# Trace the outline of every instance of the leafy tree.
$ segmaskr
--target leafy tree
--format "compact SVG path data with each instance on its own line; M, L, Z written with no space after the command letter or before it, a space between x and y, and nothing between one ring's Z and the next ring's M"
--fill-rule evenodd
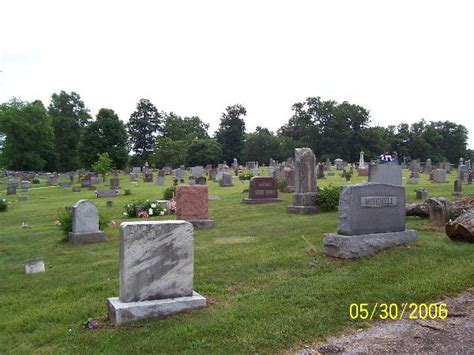
M136 109L131 115L127 125L130 147L140 159L140 163L143 164L147 161L153 150L155 142L157 136L162 133L163 116L149 100L141 98L137 104Z
M188 147L187 142L182 140L174 140L168 137L160 137L156 142L154 153L149 158L151 164L157 167L171 166L172 167L178 167L186 162L186 159Z
M268 164L270 158L277 159L277 156L279 156L280 142L276 136L266 128L262 128L258 126L255 132L247 134L244 145L242 151L242 156L244 161L258 161L259 163L263 163Z
M107 152L99 154L98 155L98 160L92 164L92 167L94 171L98 173L102 177L103 181L105 181L107 174L112 168L112 160Z
M240 159L241 151L243 147L245 135L245 122L241 117L246 115L247 111L242 105L238 104L226 107L226 112L222 113L220 125L215 135L217 142L221 144L222 148L223 159L230 163L235 158Z
M113 163L116 168L125 168L128 159L127 146L127 133L124 124L113 110L101 108L98 113L95 120L85 127L80 142L80 156L83 167L91 167L97 158L98 154L107 152Z
M188 146L187 155L187 166L194 166L210 164L217 165L222 157L222 149L220 144L214 139L199 139L195 140Z
M80 167L79 155L78 148L79 142L83 129L88 123L91 117L83 102L78 94L74 92L68 93L62 91L58 94L54 93L51 98L51 102L48 108L49 114L51 116L54 130L56 153L57 151L59 157L58 162L58 167L60 171L69 171L74 170Z
M210 125L202 122L200 118L196 116L188 117L183 118L171 112L171 113L165 115L163 129L163 137L167 137L176 140L191 141L197 139L208 139L209 137L207 131Z
M5 136L2 152L2 164L9 169L18 170L54 170L57 156L54 150L54 135L51 121L44 106L41 101L36 101L29 103L15 99L0 106L0 130Z

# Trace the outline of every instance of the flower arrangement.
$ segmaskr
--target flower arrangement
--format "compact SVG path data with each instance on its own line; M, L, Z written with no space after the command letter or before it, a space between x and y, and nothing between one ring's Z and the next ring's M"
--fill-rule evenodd
M252 173L248 172L244 172L239 175L239 179L241 182L250 180L254 175Z
M162 216L171 213L171 210L165 207L157 200L153 201L149 200L143 200L141 201L134 201L124 206L124 210L123 215L129 217L148 218L154 216Z

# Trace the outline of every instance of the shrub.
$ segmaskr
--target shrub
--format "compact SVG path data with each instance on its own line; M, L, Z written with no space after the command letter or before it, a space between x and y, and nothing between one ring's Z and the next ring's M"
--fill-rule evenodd
M329 185L328 187L318 188L317 196L316 201L317 199L317 205L321 207L321 210L326 211L332 211L337 210L339 203L339 198L341 190L341 187Z
M130 189L129 188L125 188L124 191L124 195L127 195L125 196L130 195L132 194Z
M159 203L159 201L142 200L140 201L134 201L124 206L124 210L123 215L125 216L132 217L147 218L151 216L162 216L169 213L169 211L163 205Z
M239 180L242 181L246 181L251 179L254 175L252 173L248 172L244 172L239 175Z
M288 185L287 181L283 180L281 182L280 180L277 184L278 191L283 193L284 192L285 192Z
M32 184L40 184L40 180L38 178L34 178L32 181Z
M1 200L0 198L0 212L3 212L7 210L8 204L6 200L7 199L2 198Z
M163 199L168 200L174 199L172 198L174 197L176 190L176 186L168 186L164 191L163 195Z
M68 233L72 231L72 223L71 208L69 207L64 207L66 208L58 209L58 213L57 217L58 219L56 224L61 230L63 234L63 240L67 240L68 236Z

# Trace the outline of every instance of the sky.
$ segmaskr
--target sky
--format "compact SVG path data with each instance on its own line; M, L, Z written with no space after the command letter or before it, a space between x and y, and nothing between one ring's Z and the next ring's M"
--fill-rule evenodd
M217 129L221 115L227 106L239 103L247 108L246 125L248 132L259 126L275 131L291 118L293 104L318 95L324 100L348 101L371 110L371 125L386 126L405 122L449 120L465 126L470 132L468 145L474 149L474 44L473 1L380 1L300 0L282 1L248 0L230 1L105 1L1 0L0 8L0 103L15 97L28 101L39 99L48 106L52 94L61 90L77 92L95 117L100 108L111 108L126 122L140 98L148 98L161 111L174 112L182 116L198 116L209 125L211 135Z

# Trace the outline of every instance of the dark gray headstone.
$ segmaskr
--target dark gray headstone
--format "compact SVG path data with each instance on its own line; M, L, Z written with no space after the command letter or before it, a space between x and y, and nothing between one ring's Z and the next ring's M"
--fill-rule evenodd
M395 163L381 163L383 164L370 165L369 170L369 182L384 184L398 185L402 185L402 167Z

